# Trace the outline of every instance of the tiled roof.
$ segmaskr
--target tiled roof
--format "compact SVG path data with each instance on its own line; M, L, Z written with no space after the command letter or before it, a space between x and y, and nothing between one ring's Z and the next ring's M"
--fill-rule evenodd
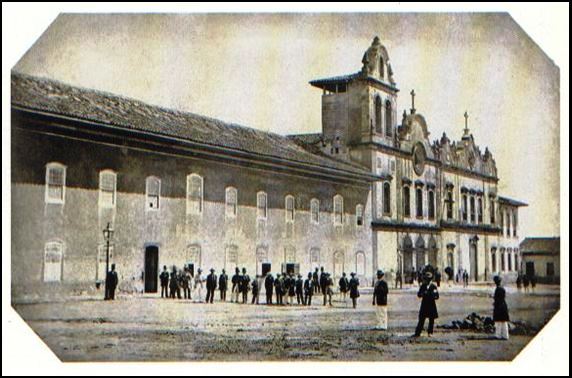
M206 145L216 146L250 153L255 155L283 159L288 161L357 174L372 175L367 169L356 164L339 161L319 152L311 152L288 137L235 124L226 123L212 118L147 104L143 102L113 94L69 85L54 80L41 78L13 72L11 76L11 103L23 108L76 118L133 130L137 130L158 135L179 138Z
M520 249L522 253L533 253L537 254L539 253L554 254L559 253L560 249L560 237L538 237L534 238L532 237L530 238L526 238L522 241L520 245Z

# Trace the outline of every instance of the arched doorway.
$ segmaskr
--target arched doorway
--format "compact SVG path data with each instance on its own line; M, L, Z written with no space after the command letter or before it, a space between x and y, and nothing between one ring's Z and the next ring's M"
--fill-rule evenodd
M187 257L186 255L187 260L186 265L193 277L195 273L201 266L201 247L197 244L192 244L187 247Z
M416 241L415 245L416 259L416 268L417 270L422 269L427 265L427 261L426 257L427 251L424 239L420 236L419 236Z
M154 245L150 245L145 247L144 264L144 289L145 293L156 293L158 286L158 256L159 250L158 246Z
M403 264L403 276L406 282L412 282L413 277L412 273L413 269L413 244L411 239L408 235L403 238L402 244Z
M437 243L434 237L432 235L429 240L428 247L428 257L429 263L432 267L437 268L438 266L438 250Z
M479 239L475 236L470 240L469 247L470 272L470 279L474 281L478 281L478 263L477 256L478 246L477 244Z
M334 254L334 264L333 275L334 279L341 277L341 276L344 271L344 264L345 256L343 251L336 251Z

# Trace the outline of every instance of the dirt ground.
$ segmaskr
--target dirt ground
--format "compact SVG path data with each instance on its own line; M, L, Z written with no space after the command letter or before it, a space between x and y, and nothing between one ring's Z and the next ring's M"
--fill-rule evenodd
M333 309L316 304L311 307L290 306L242 305L230 303L198 304L183 300L167 300L151 296L120 296L115 302L104 302L98 299L77 299L53 303L30 303L14 304L14 308L63 361L173 361L206 360L229 361L294 360L333 361L344 360L378 361L447 360L512 360L533 336L511 336L509 341L493 340L489 334L466 331L437 329L432 337L411 338L416 324L419 304L414 290L392 291L389 298L389 331L374 330L375 315L370 292L364 289L356 310L336 300ZM440 317L435 326L449 324L454 320L462 320L471 312L489 316L492 312L491 289L469 290L443 288L438 305ZM524 294L509 290L508 303L512 320L523 321L539 329L559 308L559 291L553 289L546 292Z

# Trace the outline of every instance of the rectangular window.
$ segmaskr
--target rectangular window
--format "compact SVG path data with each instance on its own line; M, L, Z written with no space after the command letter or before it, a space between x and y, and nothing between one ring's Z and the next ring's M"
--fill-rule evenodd
M267 194L264 192L261 192L257 193L257 218L262 219L266 219L267 217Z
M483 202L482 198L479 198L478 201L478 223L483 223Z
M384 215L391 215L391 191L390 184L387 182L383 184L383 211Z
M470 198L470 221L471 223L475 223L476 219L475 199L475 198L476 197L472 196Z
M45 199L46 203L63 204L65 199L65 188L66 168L64 165L57 163L49 163L46 167L46 180Z
M552 277L555 276L555 266L553 262L548 262L546 265L546 274L548 277Z
M462 198L462 220L466 222L468 219L468 202L467 195L463 195Z
M147 210L154 210L152 211L158 210L160 206L160 202L161 182L157 177L148 177L146 180L146 196L147 202L146 206Z
M285 218L288 223L294 222L294 213L295 209L294 202L294 197L290 195L287 195L285 199Z
M187 176L187 214L193 214L197 215L202 213L203 203L203 178L196 174L191 174Z
M452 220L453 218L453 206L454 202L453 198L453 194L451 190L448 190L447 193L446 205L447 213L447 218L448 220Z
M417 188L416 191L416 217L419 218L423 218L423 191L421 188Z
M337 196L334 196L334 223L335 225L339 225L343 224L343 197L339 195L335 195Z
M403 211L404 217L410 217L411 213L410 210L410 189L408 186L404 186L406 187L403 187Z
M226 189L226 211L225 211L227 218L233 218L237 216L238 205L237 204L237 191L234 187L230 187Z
M428 202L429 200L428 207L428 215L429 219L434 219L435 217L435 195L434 191L430 190L428 193Z
M311 219L312 223L317 224L319 224L319 200L316 199L312 199L311 202Z
M364 225L363 212L363 206L361 205L357 205L356 208L356 225L359 227Z
M99 199L100 207L107 208L111 208L115 207L116 199L116 174L111 171L101 171L100 174L100 181L99 188L100 190L99 195Z
M496 219L496 214L495 203L493 198L491 198L490 201L490 220L491 224L495 224Z
M517 237L517 218L516 209L513 213L513 237Z

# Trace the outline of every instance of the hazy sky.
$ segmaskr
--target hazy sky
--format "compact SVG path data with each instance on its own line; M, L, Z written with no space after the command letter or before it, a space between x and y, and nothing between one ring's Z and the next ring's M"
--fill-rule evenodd
M527 202L530 206L521 211L520 223L523 236L559 235L559 70L507 14L352 14L131 15L61 14L14 68L18 71L55 79L72 84L108 91L163 106L180 109L283 134L321 131L321 91L307 84L311 79L356 72L361 68L361 58L376 34L388 50L397 85L401 90L398 105L399 114L410 105L409 91L414 87L416 108L428 121L431 140L439 138L445 130L452 140L461 138L464 110L470 113L469 126L482 150L488 146L496 160L500 178L499 187L502 194Z

